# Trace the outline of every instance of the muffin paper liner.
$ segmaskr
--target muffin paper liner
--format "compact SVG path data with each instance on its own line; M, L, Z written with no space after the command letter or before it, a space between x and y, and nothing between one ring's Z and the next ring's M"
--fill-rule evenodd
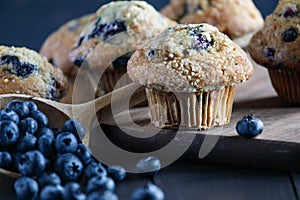
M225 89L206 92L186 93L175 93L153 90L155 89L146 88L146 92L149 106L151 122L158 127L178 127L179 125L185 127L193 127L199 129L207 129L214 126L226 125L230 120L235 90L235 86L227 86L223 88Z
M269 69L268 71L272 84L278 95L282 99L290 104L295 105L300 105L300 72L295 70L273 70Z

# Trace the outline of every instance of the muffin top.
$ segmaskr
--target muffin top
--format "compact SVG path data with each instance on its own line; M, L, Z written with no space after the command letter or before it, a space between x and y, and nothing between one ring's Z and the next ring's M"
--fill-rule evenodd
M62 72L62 71L48 63L47 60L34 51L26 48L18 48L14 47L0 46L0 89L0 93L3 94L15 93L32 95L53 100L58 100L63 97L67 89L67 81Z
M271 69L289 69L300 70L300 50L299 52L300 40L299 34L300 26L300 0L280 0L276 8L273 13L266 18L265 27L260 31L255 34L252 38L249 45L249 52L252 58L259 64Z
M91 70L113 70L115 66L111 65L112 62L123 55L125 61L127 62L130 54L133 51L147 39L155 36L166 29L170 24L174 25L175 23L162 15L158 12L149 4L143 1L115 1L107 4L98 9L96 13L92 17L92 19L82 32L77 44L70 54L70 58L78 67L84 62L86 62Z
M220 31L226 34L233 39L244 35L250 32L257 30L263 26L263 19L259 11L254 4L252 0L185 0L171 0L169 4L161 10L164 15L181 23L208 23L214 25L218 27Z
M63 25L57 30L48 36L48 37L44 42L40 50L40 54L48 59L49 62L58 67L67 75L71 75L70 74L74 68L73 64L70 60L68 55L71 50L77 42L81 32L85 26L88 22L92 14L89 14L73 20L69 21Z
M137 50L132 56L128 63L128 72L129 76L133 81L151 88L155 88L162 90L176 92L186 92L207 91L221 89L225 86L234 85L249 79L253 72L253 67L246 54L237 44L230 40L228 36L218 31L217 27L207 24L182 24L170 28L162 33L151 41L147 42L144 47Z

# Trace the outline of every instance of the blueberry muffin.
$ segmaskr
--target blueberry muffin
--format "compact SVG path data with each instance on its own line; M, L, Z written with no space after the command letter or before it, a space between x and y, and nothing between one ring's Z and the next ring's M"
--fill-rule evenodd
M67 90L67 81L62 72L62 71L48 63L47 60L34 51L26 48L20 48L12 47L0 46L0 90L0 94L8 94L12 93L19 94L25 94L44 98L54 100L58 100L62 98L65 94Z
M90 70L92 70L103 73L99 82L100 88L104 94L113 90L116 83L126 72L127 63L132 54L144 41L157 35L171 25L177 24L176 23L168 19L155 10L151 5L143 1L115 1L107 4L98 9L96 13L92 17L92 19L82 32L77 44L70 54L70 58L74 64L80 67L83 62L88 65ZM124 85L131 81L125 77Z
M252 0L171 0L169 4L160 11L166 16L181 23L208 23L217 26L220 31L228 35L231 39L235 39L243 36L247 39L248 34L259 29L263 26L263 19L259 11L254 4Z
M300 105L300 51L299 53L300 39L299 34L300 30L299 26L300 22L300 0L281 0L271 15L267 16L265 23L265 27L254 35L251 40L249 46L249 52L252 58L259 64L267 68L273 85L279 96L290 104Z
M150 110L151 121L158 127L162 127L167 126L172 127L180 125L187 127L193 127L201 129L206 129L213 126L227 124L230 119L235 90L236 85L249 79L253 72L253 67L246 54L239 46L222 33L214 26L207 24L183 24L170 28L145 45L144 47L139 49L133 54L128 63L128 76L135 82L145 86Z
M68 55L71 50L77 42L81 32L86 24L87 24L89 20L91 15L86 15L84 16L70 21L63 25L57 30L48 36L44 42L40 50L40 54L48 59L49 62L58 67L63 71L65 75L77 75L75 74L71 74L74 68L73 64L70 60Z

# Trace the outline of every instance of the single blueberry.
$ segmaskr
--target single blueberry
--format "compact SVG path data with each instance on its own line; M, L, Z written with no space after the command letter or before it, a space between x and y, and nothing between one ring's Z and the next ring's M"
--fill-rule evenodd
M149 49L147 53L147 58L150 59L154 56L155 56L156 52L155 50L151 49Z
M46 115L42 112L38 110L34 110L36 111L32 111L30 114L31 117L36 120L37 123L39 128L46 127L48 126L48 119Z
M150 183L147 184L147 185L142 188L139 188L135 190L131 198L131 200L163 200L165 199L163 191L158 187L157 186Z
M8 120L3 120L1 121L0 122L0 144L4 146L7 146L15 144L19 138L20 134L18 126L12 121Z
M7 109L3 110L0 110L0 120L10 120L16 123L17 125L19 122L19 117L17 113L11 110Z
M274 48L270 47L265 47L263 50L263 55L269 59L267 60L273 61L275 58L275 52L276 52Z
M17 179L14 184L14 189L18 200L36 200L38 196L39 189L38 184L34 179L24 176Z
M58 153L74 153L76 151L78 144L77 140L73 133L69 132L62 132L56 137L55 144L55 148Z
M120 69L118 70L123 69L127 69L127 64L130 58L130 55L129 57L127 56L121 56L119 57L112 62L112 64L113 68L117 70Z
M212 43L213 39L211 42L209 41L208 40L204 35L200 34L199 34L196 39L195 44L194 42L194 47L197 51L206 50L211 46L213 45L213 41Z
M64 187L63 200L86 200L86 196L82 191L80 187L80 184L76 182L68 182L68 183L64 185Z
M105 168L100 164L102 163L98 163L94 161L90 162L85 168L84 171L84 175L87 180L95 176L103 176L103 177L107 176L107 172Z
M44 172L39 176L37 180L40 188L42 188L46 186L47 185L52 185L54 186L61 185L61 181L59 176L54 172L50 171L46 171Z
M249 115L243 117L236 125L236 130L239 135L244 137L246 138L250 138L255 137L263 132L263 130L264 126L262 121L258 118L256 118L253 114L249 114Z
M91 178L87 181L86 190L86 192L89 193L96 191L104 192L105 191L112 191L112 193L115 189L115 182L110 178L106 176L95 176Z
M92 154L90 149L83 144L78 144L77 148L75 152L75 155L81 160L84 165L86 165L92 161Z
M56 151L55 150L55 138L52 136L45 134L38 139L37 148L45 157L49 157L54 156Z
M42 153L41 152L37 150L32 150L34 151L29 151L22 155L21 155L19 164L18 165L18 169L21 174L25 176L31 176L29 177L38 176L46 169L46 160Z
M55 171L59 174L63 182L78 181L80 178L83 172L83 165L79 158L73 154L69 153L64 153L66 154L62 154L57 157L54 163L54 167Z
M161 163L159 159L155 157L150 156L144 159L139 160L135 167L136 172L141 173L153 172L155 173L159 171L161 167Z
M79 138L84 138L85 134L85 129L82 125L82 124L75 120L69 119L71 120L67 120L64 124L62 128L62 131L74 133L74 135L81 137Z
M296 28L292 27L286 30L282 33L282 40L285 42L292 42L296 40L298 36L298 30Z
M93 192L89 194L88 193L87 200L119 200L118 196L114 193L110 191L101 192L97 191Z
M297 7L295 6L289 6L287 7L286 7L283 13L283 17L286 18L293 17L297 15Z
M0 154L0 168L8 169L12 164L12 157L10 153L5 151L1 151Z
M40 192L39 199L42 200L58 200L62 199L62 198L64 191L63 187L59 185L54 186L52 185L46 185Z
M34 150L36 146L37 140L37 138L33 135L26 132L25 135L23 135L21 136L16 144L16 149L20 152L25 152L30 150Z
M85 60L84 57L79 56L78 58L77 56L74 62L74 65L78 67L80 67L84 61Z
M29 108L29 112L32 112L38 110L38 108L36 104L32 101L28 101L24 102L27 106Z
M54 132L50 129L48 128L42 128L38 130L37 133L37 138L39 138L44 135L47 135L54 138L55 136Z
M27 105L22 101L18 100L14 100L10 102L9 102L7 106L5 107L8 109L16 112L19 116L19 118L23 119L24 118L28 116L29 114L29 109Z
M25 78L32 74L33 74L33 72L37 71L37 66L34 65L29 63L22 63L22 64L18 66L14 66L14 70L13 74L17 75L17 76Z
M4 55L6 56L2 56L0 60L1 60L0 63L0 65L6 64L7 65L11 64L13 67L21 65L21 64L18 57L16 56Z
M28 117L20 121L19 126L20 132L23 133L35 134L38 129L38 124L35 119L31 118L32 117Z
M118 181L118 182L122 180L126 177L126 171L123 167L119 166L109 166L107 169L108 176L112 178L113 178L114 181Z

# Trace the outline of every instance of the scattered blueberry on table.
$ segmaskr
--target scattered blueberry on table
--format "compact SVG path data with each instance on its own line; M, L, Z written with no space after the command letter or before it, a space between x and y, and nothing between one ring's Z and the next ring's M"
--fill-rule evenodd
M126 177L126 172L124 168L120 166L105 166L93 157L90 149L81 143L80 139L84 136L85 132L83 126L78 122L74 120L70 120L66 121L62 128L56 127L49 127L49 123L47 115L38 109L37 105L31 101L12 100L4 109L0 110L0 168L9 170L22 174L13 184L17 200L51 200L55 199L66 200L118 200L119 198L115 192L116 185ZM164 194L161 189L150 183L142 188L137 188L132 197L133 200L164 200ZM156 158L152 157L148 157L139 161L137 168L141 173L152 171L157 172L161 166L160 161Z
M255 137L259 135L263 132L264 126L263 122L258 118L256 118L253 114L249 114L245 116L241 119L241 120L237 122L236 126L236 130L239 135L246 138L251 138Z

